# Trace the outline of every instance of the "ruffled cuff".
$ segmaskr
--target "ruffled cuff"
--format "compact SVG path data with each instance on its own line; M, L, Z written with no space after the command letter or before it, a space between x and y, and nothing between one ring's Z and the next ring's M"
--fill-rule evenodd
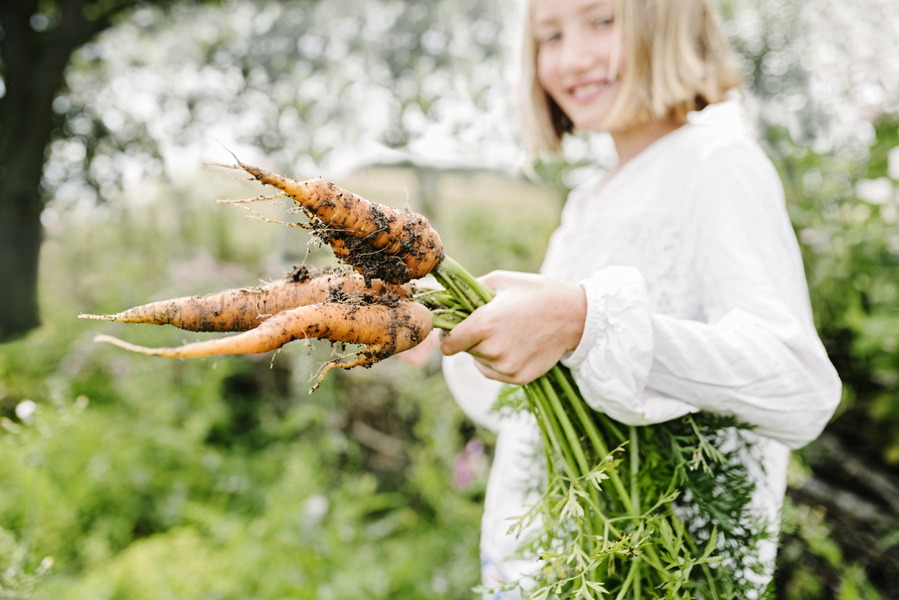
M690 412L692 407L671 398L656 398L648 405L641 396L649 376L654 357L654 335L645 281L641 273L633 267L610 267L598 271L590 278L579 283L585 290L587 301L587 314L583 336L577 348L568 356L563 358L562 363L571 370L585 400L591 407L625 424L647 424Z
M587 312L583 334L578 347L561 361L565 366L573 370L580 368L592 351L598 348L610 349L609 345L619 345L623 342L648 359L651 365L653 342L645 281L642 275L635 267L616 267L604 268L579 283L585 290L587 302ZM633 340L609 340L610 329L619 332L631 330Z

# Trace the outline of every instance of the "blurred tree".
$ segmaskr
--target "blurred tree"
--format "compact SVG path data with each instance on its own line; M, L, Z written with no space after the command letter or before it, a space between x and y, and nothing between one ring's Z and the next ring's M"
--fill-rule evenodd
M40 187L45 156L55 123L52 102L64 85L64 73L73 52L115 22L117 17L137 4L137 0L17 0L0 4L0 67L2 71L4 95L0 99L0 258L0 342L11 340L39 325L37 297L37 271L42 232L40 217L44 202ZM169 4L171 0L144 1L144 3Z

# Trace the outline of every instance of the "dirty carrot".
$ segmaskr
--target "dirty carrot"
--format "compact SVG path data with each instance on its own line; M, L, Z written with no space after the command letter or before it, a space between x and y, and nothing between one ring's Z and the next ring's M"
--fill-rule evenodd
M367 278L379 278L390 283L401 283L424 276L435 269L444 256L440 237L425 218L408 210L398 210L384 205L376 204L321 178L316 178L305 181L296 181L241 162L235 158L239 166L219 165L231 168L240 168L261 182L281 190L313 218L313 227L320 239L335 247L335 252L349 262ZM397 258L385 262L390 265L384 268L385 260L369 261L363 257L374 252L390 255ZM372 263L381 263L381 268Z
M306 305L322 303L335 294L351 295L360 293L379 296L389 292L404 297L409 295L409 289L399 286L388 286L379 280L373 280L370 287L366 287L364 279L359 275L327 271L317 275L303 268L296 269L286 278L261 286L238 288L211 294L179 298L155 302L140 306L112 315L79 315L79 318L133 323L168 324L185 330L209 332L222 331L246 331L259 326L262 322L283 311Z
M357 366L368 366L395 354L412 348L424 339L432 329L432 320L429 310L422 305L411 301L398 300L389 304L371 304L361 305L337 303L323 303L286 310L266 320L256 328L231 336L191 343L180 347L160 348L147 348L131 344L110 336L100 335L95 337L94 341L110 343L134 352L170 358L184 358L231 354L256 354L275 350L296 339L327 339L331 341L363 345L362 349L349 355L328 362L318 381L332 368L348 369Z

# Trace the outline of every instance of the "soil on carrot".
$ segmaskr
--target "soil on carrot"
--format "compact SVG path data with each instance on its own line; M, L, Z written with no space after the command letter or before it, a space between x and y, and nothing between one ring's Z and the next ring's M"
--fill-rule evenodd
M337 230L317 219L313 223L313 235L322 243L332 246L341 260L355 268L368 281L378 279L395 284L403 283L424 275L410 270L408 263L419 263L436 250L443 259L443 250L428 233L424 219L420 222L412 221L405 223L402 230L405 234L402 239L395 240L399 245L400 251L395 254L373 247L368 238L359 238ZM389 222L391 218L378 211L385 222Z
M304 264L301 264L293 266L283 279L289 282L298 283L304 283L313 279L329 275L342 276L350 275L352 271L345 268L326 266L322 268L315 268L311 269Z
M384 205L376 204L321 178L316 178L306 181L296 181L241 162L235 157L238 165L218 165L228 168L244 170L262 183L276 188L292 198L297 206L306 213L312 223L301 226L313 229L313 236L323 243L331 245L338 257L357 269L364 277L367 283L373 279L380 279L389 284L401 284L426 275L436 268L444 256L439 236L424 217L407 209L399 210Z
M430 326L424 327L422 323L416 321L411 314L399 311L400 315L395 313L382 329L384 333L382 342L378 344L362 345L361 349L356 352L341 358L333 360L329 364L334 367L345 368L350 363L344 363L341 359L353 356L352 365L365 368L370 368L373 364L396 354L400 349L400 342L403 328L408 330L408 338L412 343L409 347L417 345L430 330ZM401 297L389 293L382 296L373 296L363 293L347 294L338 288L333 288L334 299L329 298L329 302L356 304L356 310L352 310L345 315L346 320L356 321L356 311L362 307L377 304L385 305L392 308L400 308ZM332 345L345 351L347 345L346 341L331 340ZM360 305L355 303L360 300L360 296L365 297Z
M368 285L374 279L397 283L408 281L411 275L410 271L400 256L388 254L369 245L364 238L357 238L347 234L335 231L320 221L315 221L313 227L314 235L324 243L333 246L335 242L341 242L344 250L340 258L360 272Z
M304 283L314 277L306 265L300 264L302 265L295 265L285 277L286 280L297 283Z
M398 307L402 297L398 294L390 292L379 294L363 291L347 293L340 284L330 286L325 302L356 305L361 306L378 304L394 308Z

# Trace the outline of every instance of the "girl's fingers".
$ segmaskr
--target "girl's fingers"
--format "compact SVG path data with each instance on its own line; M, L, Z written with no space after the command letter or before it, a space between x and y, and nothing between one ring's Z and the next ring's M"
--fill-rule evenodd
M471 348L467 350L467 352L476 358L484 360L490 360L489 357L488 357L474 348Z
M496 270L478 278L478 281L497 292L510 287L515 284L520 282L520 273L516 273L510 271Z
M475 357L475 367L486 377L498 381L511 384L517 384L519 383L514 377L504 373L502 373L494 369L476 356Z
M485 377L505 383L516 385L524 385L533 381L548 371L556 363L553 362L547 366L541 362L540 364L536 363L524 364L513 371L509 371L504 369L498 369L496 361L488 358L483 358L479 357L476 351L467 351L475 357L475 365Z
M449 331L440 336L440 350L444 355L449 356L471 349L480 343L483 337L479 330L471 324L476 321L472 321L473 317L477 312L476 310L470 317L458 325L451 331Z
M497 287L501 278L501 271L493 271L489 273L478 278L479 282L496 291L497 291Z

